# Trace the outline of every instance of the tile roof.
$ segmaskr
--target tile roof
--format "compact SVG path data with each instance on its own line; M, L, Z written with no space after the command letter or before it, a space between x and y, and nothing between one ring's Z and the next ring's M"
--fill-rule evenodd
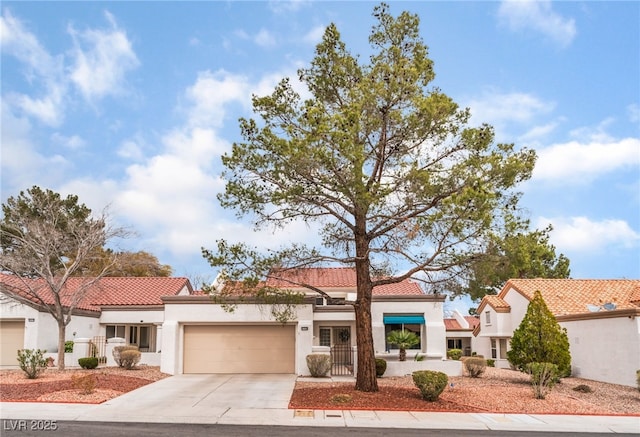
M162 296L176 295L186 287L189 293L193 292L188 279L184 278L168 277L105 277L93 286L77 306L78 309L99 312L102 306L144 306L163 305ZM25 286L19 279L12 275L0 274L0 285L10 288L21 298L36 304L40 303L25 291ZM62 302L66 307L70 304L73 293L86 282L88 278L80 278L74 277L68 279L65 287L61 292ZM54 304L53 295L44 284L43 280L27 280L32 287L40 289L38 293L47 304Z
M356 283L356 272L354 268L342 267L329 267L325 268L302 268L283 272L282 279L274 278L269 278L265 281L268 286L280 288L300 288L285 279L287 279L297 284L307 284L321 289L334 288L353 288L355 291ZM398 283L382 285L374 288L373 295L378 296L396 296L419 295L425 294L418 283L411 280L405 280Z
M614 280L586 279L511 279L505 285L498 296L503 297L512 288L516 290L529 300L533 299L535 291L539 290L549 309L555 316L579 314L597 311L608 311L603 306L608 303L614 304L616 310L631 309L640 309L640 280L630 280L626 279Z
M446 330L468 330L472 331L479 323L479 318L472 316L463 316L469 325L469 328L463 328L455 318L447 318L443 319Z
M477 310L478 313L481 313L486 306L486 305L490 305L496 312L510 312L510 305L499 296L493 295L487 295L483 297L483 298Z

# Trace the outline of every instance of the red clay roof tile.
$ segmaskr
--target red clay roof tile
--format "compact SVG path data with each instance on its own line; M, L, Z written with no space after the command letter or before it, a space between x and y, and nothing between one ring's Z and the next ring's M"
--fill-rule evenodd
M325 268L304 268L287 271L280 275L282 279L274 278L268 278L266 282L268 286L279 288L304 288L299 285L294 284L307 284L321 289L334 288L353 288L355 292L356 282L356 273L354 268L342 267L329 267ZM405 280L398 283L382 285L374 288L373 295L380 296L393 296L422 295L424 293L418 283L410 280Z

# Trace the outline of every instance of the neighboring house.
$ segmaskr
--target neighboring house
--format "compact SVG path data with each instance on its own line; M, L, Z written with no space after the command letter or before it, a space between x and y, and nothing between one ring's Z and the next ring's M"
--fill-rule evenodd
M91 339L98 343L122 337L127 344L136 344L143 352L142 363L161 366L162 371L170 374L189 373L284 373L307 374L306 355L319 351L333 351L345 370L352 372L355 366L355 314L352 306L332 304L307 289L292 287L289 283L270 281L266 285L303 292L308 295L303 304L297 306L292 321L283 324L275 320L267 307L239 300L234 311L226 311L223 305L213 302L210 296L193 291L187 278L125 278L103 278L78 306L66 331L67 340ZM446 359L445 326L443 320L443 295L425 294L416 282L406 280L400 283L382 286L373 289L372 310L372 325L375 349L378 355L394 360L398 351L385 342L387 334L393 329L407 329L416 333L422 340L410 357L419 354L434 362ZM2 288L20 289L20 282L10 275L0 275L0 329L2 365L16 365L16 349L47 349L49 353L57 351L57 324L50 314L24 292L14 299L2 294ZM299 269L294 279L321 289L337 301L354 301L356 294L356 278L354 269L344 268ZM66 289L73 290L85 279L71 278Z
M462 350L464 356L470 356L473 351L472 342L474 329L479 325L479 319L475 316L463 316L458 310L454 310L452 314L453 317L445 318L444 321L446 331L447 351L454 349Z
M125 338L126 343L138 346L143 354L143 361L151 365L159 365L160 361L159 353L162 342L162 325L164 321L164 306L160 297L170 295L190 295L193 291L188 279L159 277L129 278L106 277L101 279L97 285L87 294L74 311L71 322L66 328L66 339L71 340L83 338L89 338L102 347L106 340L115 337ZM1 274L0 279L0 366L16 365L16 349L46 349L50 354L58 350L58 324L44 307L32 296L20 291L23 286L14 276ZM63 304L68 305L70 294L86 279L82 278L69 278L66 289L61 292ZM4 287L20 292L17 297L8 297L3 291ZM40 292L47 304L53 304L53 297L45 292ZM39 281L31 281L37 286ZM78 363L67 363L74 366Z
M478 307L480 323L474 331L473 350L487 358L495 358L497 367L509 367L506 355L513 332L519 326L536 291L540 292L549 309L555 316L561 327L566 328L570 345L573 376L600 381L636 387L636 370L640 369L640 280L589 280L567 279L510 279L498 295L485 296Z
M172 374L187 373L284 373L307 374L306 355L322 349L341 352L338 357L349 371L353 369L355 356L352 351L356 344L356 328L355 313L352 306L330 304L323 298L305 288L292 286L290 281L267 281L267 285L301 292L308 296L304 303L296 307L295 316L286 324L275 321L268 310L248 302L238 301L234 312L227 312L220 305L212 304L210 296L175 296L162 298L165 305L165 320L163 327L162 371ZM374 288L372 303L372 327L376 354L390 358L398 355L386 341L386 336L391 330L404 328L415 332L422 340L415 352L424 355L427 359L442 360L446 358L445 328L443 321L443 295L425 294L417 282L407 281ZM356 301L356 270L349 268L310 268L297 270L291 280L319 288L336 300Z

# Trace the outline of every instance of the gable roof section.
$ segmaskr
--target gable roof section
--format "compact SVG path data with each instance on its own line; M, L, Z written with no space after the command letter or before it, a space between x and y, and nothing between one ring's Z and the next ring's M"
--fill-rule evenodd
M166 296L176 295L186 288L188 292L193 293L189 280L185 278L165 277L105 277L90 289L82 300L76 307L80 310L99 312L101 307L114 306L146 306L163 305L161 297ZM25 286L20 279L12 275L0 274L0 283L3 288L10 288L21 301L39 306L40 302L34 297L25 291ZM84 278L73 277L68 279L65 287L61 292L63 306L70 306L72 294L88 279ZM43 280L31 280L27 279L32 287L39 288L43 291L39 293L45 302L50 305L54 303L53 294L45 287Z
M334 288L353 288L355 292L356 282L356 272L354 268L342 267L329 267L325 268L303 268L287 271L283 271L282 279L268 278L265 285L277 288L302 288L299 284L307 284L321 289ZM425 294L417 282L408 279L398 283L388 284L375 287L373 291L373 296L396 296L423 295ZM289 280L295 283L293 285Z
M509 313L511 309L510 305L504 300L503 300L501 296L491 295L487 295L483 297L483 298L477 310L477 313L481 313L487 305L491 306L496 312L501 313Z
M531 301L536 290L540 291L550 311L556 316L573 315L597 312L608 312L604 304L615 304L611 308L617 310L640 310L640 280L629 280L625 279L615 280L585 279L509 279L498 296L503 298L512 288Z

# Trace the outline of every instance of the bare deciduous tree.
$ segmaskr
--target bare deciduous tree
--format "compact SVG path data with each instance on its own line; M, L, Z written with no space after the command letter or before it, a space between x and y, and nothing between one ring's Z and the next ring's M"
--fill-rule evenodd
M58 193L35 186L15 197L10 197L2 206L3 216L0 222L0 268L3 273L0 289L8 296L23 301L27 299L38 304L52 315L58 325L58 369L64 369L64 349L66 328L78 308L115 261L115 257L91 278L76 279L70 287L69 280L82 264L87 263L97 250L113 238L127 236L128 232L123 228L109 226L107 210L98 215L92 215L91 210L83 204L78 204L78 197L73 195L62 198Z

